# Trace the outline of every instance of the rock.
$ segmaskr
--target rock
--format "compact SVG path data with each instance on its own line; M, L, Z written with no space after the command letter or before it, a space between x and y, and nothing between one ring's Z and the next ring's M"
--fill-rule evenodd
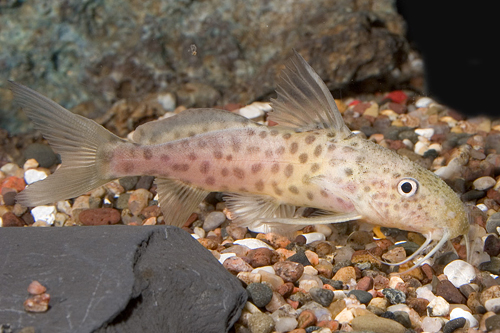
M496 180L493 178L489 176L483 176L474 180L473 184L472 184L474 189L477 190L482 191L487 190L491 188L496 184Z
M274 264L278 259L274 252L271 250L267 248L256 248L258 249L253 249L248 252L247 257L249 259L249 263L253 268L257 267L266 266Z
M273 295L272 289L268 286L262 283L251 283L246 289L248 294L249 300L258 307L264 307L270 302Z
M246 238L244 239L240 239L233 242L233 244L236 244L245 246L251 249L262 248L267 248L271 250L275 250L273 248L264 242L260 240L253 238Z
M250 328L250 332L253 333L271 333L274 327L274 321L270 315L263 313L255 313L250 316L250 317L248 321L248 327Z
M411 323L410 319L409 314L403 311L396 311L392 313L394 314L394 319L395 320L407 328L411 328Z
M47 289L37 281L35 280L36 281L32 281L28 287L27 291L32 295L39 295L45 293Z
M10 212L8 212L2 215L1 219L2 223L1 224L2 227L21 227L26 225L26 224L21 218L17 217L14 213Z
M19 311L0 311L0 323L10 323L12 330L18 332L22 327L33 326L42 332L141 332L145 326L152 332L227 332L239 317L248 295L239 281L225 270L212 255L187 233L178 228L169 226L154 226L133 228L126 226L101 226L80 228L5 228L0 234L0 243L7 248L23 248L3 258L5 265L1 274L12 277L3 279L0 288L2 306ZM46 287L51 296L50 307L42 316L34 316L22 311L22 300L27 296L26 287L35 279ZM47 269L58 273L47 275ZM36 256L26 256L26 253L36 253Z
M36 313L45 312L49 309L50 295L46 293L42 293L42 294L29 297L24 303L24 310L27 312L32 312Z
M309 310L303 310L299 315L297 319L298 323L297 327L300 328L306 328L306 327L314 325L316 323L317 319L313 311Z
M500 227L500 212L498 212L493 214L488 218L488 219L486 223L486 231L489 233L493 233L498 234L497 227Z
M407 305L411 308L413 309L422 317L426 315L427 305L428 307L429 302L427 299L421 298L411 298L407 300Z
M484 251L489 255L493 257L496 257L499 253L500 255L500 239L495 235L488 235L485 241L484 242Z
M226 219L226 217L224 213L219 211L213 211L207 215L203 224L203 228L206 232L207 231L213 230L220 226Z
M354 267L350 266L346 266L348 267L343 267L339 269L333 277L332 280L336 280L341 281L345 284L350 283L352 279L356 280L356 273Z
M493 299L489 299L485 302L484 307L485 307L487 311L495 312L496 313L500 311L500 298L491 298Z
M123 187L125 191L129 191L134 189L140 177L138 176L127 176L129 177L124 177L119 179L119 184Z
M84 225L89 226L106 225L111 224L115 224L119 222L121 218L120 212L113 208L98 208L94 209L87 209L82 211L79 215L79 221Z
M352 328L357 331L371 331L377 333L404 333L406 329L404 326L394 320L378 317L374 315L361 315L353 319L351 323Z
M303 289L304 291L309 292L310 289L317 287L322 288L323 284L320 278L315 275L313 275L303 274L299 280L298 279L299 284L299 288Z
M150 190L152 186L153 182L155 178L154 176L141 176L137 182L136 186L134 187L137 189L141 189Z
M422 321L422 325L421 325L424 332L439 332L443 326L443 319L439 317L424 317Z
M304 266L302 264L290 261L279 262L275 263L273 267L277 275L282 278L286 282L290 282L295 283L302 275L304 270Z
M226 232L235 240L240 240L244 238L247 232L247 228L245 227L240 227L233 223L234 224L229 224L226 228Z
M35 169L28 169L24 174L24 179L26 183L28 185L44 179L48 177L48 171Z
M500 275L500 258L496 257L490 257L491 261L481 263L478 268L481 270L484 270L496 275Z
M469 323L469 327L474 327L478 326L479 323L477 319L468 311L466 311L460 308L454 308L450 313L450 320L453 320L459 318L465 318Z
M312 232L310 233L304 233L303 235L306 239L306 244L309 244L316 241L324 241L326 238L324 234L319 232Z
M31 213L35 221L35 222L40 221L44 221L46 224L51 225L54 221L55 220L56 208L55 206L37 206L31 209Z
M251 266L241 258L239 257L234 256L227 258L223 263L223 267L233 274L237 274L241 272L250 272L253 270L252 266Z
M278 318L275 323L275 330L280 333L283 332L289 332L293 330L297 327L298 322L295 318L289 317L281 317L283 318Z
M275 291L273 291L271 300L265 307L265 308L268 312L272 313L278 310L279 309L283 309L284 307L288 307L290 306L280 294Z
M437 297L430 301L430 302L427 307L427 311L429 316L444 316L448 315L450 308L450 306L448 302L442 297Z
M462 260L455 260L444 267L443 273L447 276L449 281L457 288L463 285L471 282L476 276L474 267L470 264Z
M354 295L359 301L362 304L369 304L373 297L369 292L362 290L351 290L348 294L348 296Z
M131 214L135 216L139 215L142 211L142 210L148 206L149 201L152 197L152 193L145 189L138 189L134 191L133 191L130 196L128 202L128 207L130 211Z
M488 318L487 318L485 322L487 331L490 332L500 329L500 315L494 315Z
M439 281L436 287L436 295L439 296L443 297L448 303L455 304L465 304L466 300L465 298L460 292L450 281L446 280Z
M382 256L383 259L391 263L395 263L403 261L406 257L406 252L404 248L400 246L396 246L384 254Z
M462 318L457 318L449 321L444 325L443 329L443 333L452 333L456 330L463 327L467 321L465 318L461 317Z
M313 300L318 303L325 307L328 307L331 303L333 301L334 295L333 291L326 289L315 287L309 289L309 292Z
M312 265L305 253L306 252L300 251L297 252L297 253L289 257L287 260L288 261L299 263L303 265L303 266L307 266Z
M406 299L406 297L405 293L399 290L391 288L386 288L382 290L382 292L387 299L391 304L396 304L405 303Z
M43 144L38 143L34 143L27 146L23 153L25 160L34 159L38 162L40 167L45 168L49 168L55 164L58 163L59 159L50 146Z
M367 291L373 288L374 284L374 279L370 276L365 276L361 278L357 283L356 289L360 290Z

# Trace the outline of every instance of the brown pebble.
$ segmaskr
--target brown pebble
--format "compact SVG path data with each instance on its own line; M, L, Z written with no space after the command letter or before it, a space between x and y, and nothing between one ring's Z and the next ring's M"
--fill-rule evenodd
M113 208L97 208L93 209L86 209L80 212L78 219L84 225L90 226L95 225L106 225L115 224L119 222L121 218L120 212Z
M223 264L223 267L231 273L236 275L240 272L250 272L253 270L252 266L251 266L241 258L234 256L235 257L230 257L225 260Z
M35 280L33 281L32 281L28 287L27 291L31 294L34 295L39 295L45 293L47 289L37 281Z
M336 280L341 281L346 284L350 283L351 279L356 279L356 272L353 266L346 266L348 267L343 267L339 269L332 279L332 280Z
M302 275L304 270L304 266L302 264L290 261L284 261L275 263L273 267L277 275L282 278L286 282L290 282L295 283Z
M313 267L318 271L318 274L329 279L331 279L333 275L333 266L330 262L323 260L317 265Z
M217 241L212 238L197 238L198 242L206 248L210 250L215 250L218 248L218 244Z
M292 294L294 287L293 283L289 282L286 282L278 287L276 291L285 298L287 298Z
M152 205L145 208L141 211L141 213L146 219L152 217L157 217L160 215L161 211L160 207L156 205Z
M362 290L367 291L373 288L374 282L373 283L373 278L369 276L365 276L358 281L356 288L358 290Z
M226 227L226 231L230 237L231 236L234 240L242 239L246 237L245 236L247 232L248 231L246 227L241 227L234 224L230 224Z
M414 309L420 316L425 316L427 313L427 306L430 302L426 299L420 298L408 298L406 302L409 307Z
M317 320L316 316L314 314L311 310L305 310L300 313L300 314L297 319L298 323L297 327L300 328L306 328L315 324Z
M302 328L299 328L295 329L291 331L288 332L290 333L306 333L306 330Z
M338 330L340 325L338 321L334 320L325 320L317 322L316 326L320 327L324 327L328 328L333 332Z
M389 285L390 280L386 277L381 275L378 275L374 277L373 284L373 288L377 290L379 290L387 288Z
M40 295L36 295L29 298L24 302L24 307L25 311L30 312L45 312L47 311L49 307L50 295L45 293L44 293Z
M18 217L13 213L11 212L6 212L8 213L3 214L2 219L2 227L21 227L27 224L20 218Z
M436 296L440 296L442 297L447 301L452 304L463 304L467 303L465 298L461 293L450 281L446 280L442 280L437 284L436 289Z
M284 248L291 243L289 239L285 236L274 233L265 233L265 238L268 242L270 244L275 248Z
M333 253L334 248L330 243L326 242L319 242L316 246L315 252L321 257L323 257L329 254Z
M258 267L267 266L272 264L273 258L273 251L267 248L256 248L258 249L253 249L248 252L247 257L249 260L250 265L255 268ZM276 263L277 256L274 256L275 260L274 260Z

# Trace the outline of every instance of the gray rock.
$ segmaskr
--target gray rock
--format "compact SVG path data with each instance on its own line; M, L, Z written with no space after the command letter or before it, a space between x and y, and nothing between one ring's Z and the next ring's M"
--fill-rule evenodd
M311 264L306 255L304 251L299 251L288 258L287 261L290 261L302 264L304 266L306 266L311 265Z
M248 323L251 333L271 333L274 327L274 321L270 315L263 313L255 313L249 318Z
M487 331L489 332L500 329L500 315L493 315L485 320L485 323Z
M493 233L498 234L497 229L500 225L500 212L498 212L493 214L488 218L488 219L486 223L486 231L489 233Z
M33 143L25 149L23 154L26 160L31 159L35 159L39 163L40 167L47 168L51 167L59 161L59 159L52 149L52 148L45 144Z
M395 320L407 328L411 328L412 327L410 319L408 313L407 313L403 311L395 311L394 314L394 320Z
M382 292L387 299L391 304L398 304L403 303L406 301L406 297L405 293L399 290L391 288L386 288L382 290Z
M206 232L207 231L213 230L220 226L226 219L226 217L224 213L219 211L213 211L207 215L203 224L203 228Z
M123 99L140 99L150 93L174 93L186 106L209 107L229 102L246 103L273 93L276 85L276 74L294 47L309 61L331 90L367 83L364 87L389 91L391 85L408 81L415 70L407 58L409 46L405 38L404 20L396 13L393 1L366 2L360 5L347 1L313 0L300 1L284 7L280 0L267 1L264 5L252 2L235 2L222 0L146 2L142 1L112 2L69 0L62 3L57 1L48 3L22 1L2 12L3 28L0 32L2 66L0 76L23 83L49 96L68 108L78 106L77 111L94 118L116 101ZM22 114L9 108L8 94L0 94L0 124L13 132L26 130L28 125ZM128 117L138 108L133 106L123 118L135 121Z
M265 284L261 283L251 283L246 289L250 300L258 307L263 307L267 305L271 301L273 294L273 292L271 288Z
M3 254L2 270L0 323L9 325L16 332L25 327L34 326L39 333L52 332L142 332L227 332L238 318L248 296L239 281L224 269L212 255L187 233L176 227L157 226L134 228L126 226L101 226L97 227L25 228L4 228L0 234L0 247ZM49 311L34 315L24 311L22 304L28 295L26 289L34 279L46 287L51 297Z
M129 191L135 188L136 185L139 179L139 176L127 176L129 177L124 177L119 179L119 184L126 190L124 191Z
M449 321L444 325L443 329L443 333L452 333L456 330L460 328L464 327L465 324L467 320L465 318L461 317L462 318L457 318Z
M326 289L315 287L314 287L309 290L309 292L313 300L318 303L325 307L328 307L331 303L333 301L334 295L333 291Z
M351 290L348 294L348 296L353 295L363 304L368 304L371 300L373 297L369 292L362 290Z

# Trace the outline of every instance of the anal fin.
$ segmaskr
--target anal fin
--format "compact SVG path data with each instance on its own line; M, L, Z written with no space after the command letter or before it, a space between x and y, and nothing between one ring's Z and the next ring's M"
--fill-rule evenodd
M154 181L157 185L157 192L159 196L159 203L165 219L165 224L181 227L200 203L206 196L209 192L186 184L178 180L166 179L162 178L158 178Z

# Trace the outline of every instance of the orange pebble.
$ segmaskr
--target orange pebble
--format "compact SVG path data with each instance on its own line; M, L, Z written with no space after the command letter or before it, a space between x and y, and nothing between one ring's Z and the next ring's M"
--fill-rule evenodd
M291 305L294 309L298 309L299 305L299 302L298 301L294 301L290 299L286 299L286 302Z
M34 295L39 295L45 293L45 292L47 289L37 281L35 280L36 281L32 281L28 287L27 291L31 294Z

